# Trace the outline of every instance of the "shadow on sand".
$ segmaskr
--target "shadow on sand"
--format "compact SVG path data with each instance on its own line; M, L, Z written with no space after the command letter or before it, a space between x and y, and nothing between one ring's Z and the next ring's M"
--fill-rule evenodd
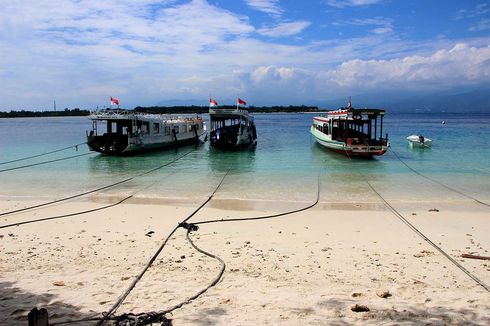
M57 300L57 295L47 293L37 294L26 292L16 286L11 282L0 281L0 325L19 325L26 326L28 323L27 316L30 310L36 307L47 309L50 323L55 323L63 321L85 319L100 315L96 312L84 313L80 312L80 308ZM84 322L83 325L90 325L95 324L95 322Z

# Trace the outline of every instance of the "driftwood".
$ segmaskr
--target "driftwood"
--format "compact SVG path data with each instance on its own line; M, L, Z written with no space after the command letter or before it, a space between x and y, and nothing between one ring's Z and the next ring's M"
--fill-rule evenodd
M47 309L43 308L42 308L38 310L37 308L34 308L29 312L28 317L28 326L49 326L48 315Z
M485 260L490 260L490 257L488 256L483 256L468 254L461 254L461 257L466 258L476 259Z

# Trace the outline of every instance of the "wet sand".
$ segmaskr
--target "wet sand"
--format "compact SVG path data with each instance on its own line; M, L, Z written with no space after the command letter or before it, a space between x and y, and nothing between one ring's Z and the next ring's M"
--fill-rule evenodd
M222 258L226 264L226 269L220 282L197 299L168 315L175 325L263 325L436 324L489 324L490 294L407 226L380 202L373 201L368 203L337 203L321 202L311 210L267 220L206 224L190 235L197 246ZM138 274L172 229L198 207L199 203L173 205L169 202L161 203L136 200L93 213L0 229L0 325L26 325L26 314L34 307L47 308L51 322L90 317L108 310ZM483 282L490 285L490 261L460 258L463 252L490 257L490 228L488 208L468 201L453 203L426 202L421 204L398 201L393 206L417 228ZM219 272L220 266L218 262L195 251L186 240L185 230L181 228L176 232L155 262L118 310L116 314L163 310L182 301L208 285ZM221 200L212 201L188 222L267 215L305 206L307 202L277 203L273 204ZM0 217L0 225L86 210L107 205L103 202L81 202L64 203L31 211ZM7 211L29 205L35 202L1 201L0 211ZM355 312L350 309L356 304L368 307L368 312ZM384 298L378 296L384 291L390 294Z

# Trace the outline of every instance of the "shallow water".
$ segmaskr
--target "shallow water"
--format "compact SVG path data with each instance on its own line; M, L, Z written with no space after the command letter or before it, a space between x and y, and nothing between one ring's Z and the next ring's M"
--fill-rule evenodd
M321 181L321 200L325 202L380 202L368 185L366 180L390 200L415 201L436 200L455 201L468 199L416 174L399 161L395 153L408 165L423 174L482 200L489 200L490 194L490 115L426 114L392 114L388 113L384 120L384 131L388 133L393 151L389 151L383 156L372 159L354 159L326 150L315 143L308 131L313 114L255 114L258 136L257 149L238 152L222 152L209 147L209 143L159 151L131 157L111 157L93 153L89 155L11 171L0 172L0 198L31 198L54 199L104 186L139 174L182 156L178 161L147 175L138 177L124 184L99 192L96 196L108 196L137 193L140 198L200 199L209 196L224 174L229 173L215 198L234 199L285 201L312 201L316 195L318 174ZM85 134L91 124L86 117L58 117L54 118L32 118L0 119L0 163L85 142ZM24 161L0 165L1 170L90 152L85 144L72 149ZM422 134L434 141L431 149L411 149L404 138L412 134Z

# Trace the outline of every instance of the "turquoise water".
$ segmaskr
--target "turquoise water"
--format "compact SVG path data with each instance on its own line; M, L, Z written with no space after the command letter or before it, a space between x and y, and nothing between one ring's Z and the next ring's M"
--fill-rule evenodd
M53 199L97 188L141 173L188 153L172 165L114 188L100 192L95 196L110 196L136 193L139 198L198 199L208 196L225 173L229 173L216 197L226 199L239 199L281 201L309 201L315 198L318 172L321 176L321 200L327 202L374 202L378 200L364 181L369 180L378 190L389 198L400 200L423 200L427 199L460 200L465 198L416 175L400 162L392 152L370 160L349 158L322 148L314 142L308 131L313 114L255 114L258 136L258 146L254 151L224 152L210 148L208 143L198 146L189 146L130 157L109 157L97 153L52 163L0 173L0 198L20 198ZM392 147L403 161L418 171L448 185L483 200L490 199L490 114L470 115L446 114L392 114L388 113L384 121L384 131L388 133ZM90 128L90 121L85 117L59 117L55 118L34 118L0 119L0 163L61 148L84 142L86 130ZM77 150L73 149L25 161L0 165L0 170L89 152L85 144ZM409 149L405 136L420 133L434 141L431 149Z

